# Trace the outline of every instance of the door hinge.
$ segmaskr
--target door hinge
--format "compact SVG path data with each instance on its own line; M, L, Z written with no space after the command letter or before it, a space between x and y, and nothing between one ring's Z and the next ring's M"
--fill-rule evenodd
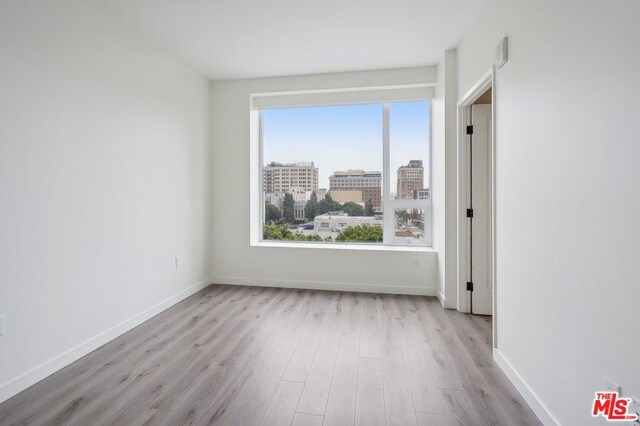
M473 125L467 125L466 128L466 134L468 135L472 135L473 133L473 129L474 131Z
M467 287L467 291L474 291L474 286L473 282L468 282L466 283Z
M466 212L466 217L469 218L473 218L474 214L474 210L472 209L467 209Z

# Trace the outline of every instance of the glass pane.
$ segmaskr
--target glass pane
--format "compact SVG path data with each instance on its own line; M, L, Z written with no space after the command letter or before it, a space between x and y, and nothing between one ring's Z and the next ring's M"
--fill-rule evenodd
M425 211L421 209L396 209L394 226L395 230L394 242L414 243L418 242L423 243L425 239Z
M429 196L429 148L430 104L426 101L390 103L390 151L391 199L415 199Z
M263 239L306 241L381 241L382 207L382 104L296 108L267 110L263 112L263 148L264 162L262 170L264 206Z

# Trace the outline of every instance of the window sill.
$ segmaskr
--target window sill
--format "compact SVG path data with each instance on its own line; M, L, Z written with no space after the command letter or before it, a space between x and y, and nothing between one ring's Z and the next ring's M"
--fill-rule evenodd
M341 243L337 244L333 243L295 242L260 241L251 243L252 247L286 248L319 249L346 250L375 251L412 252L427 252L438 253L433 247L424 246L391 245L373 244Z

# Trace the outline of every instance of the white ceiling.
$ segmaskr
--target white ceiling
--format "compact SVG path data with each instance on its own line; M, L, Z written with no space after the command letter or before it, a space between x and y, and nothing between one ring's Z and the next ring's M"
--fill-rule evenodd
M130 24L159 42L212 80L390 68L437 64L445 49L456 47L462 36L486 0L190 0L97 0L103 5L115 12Z

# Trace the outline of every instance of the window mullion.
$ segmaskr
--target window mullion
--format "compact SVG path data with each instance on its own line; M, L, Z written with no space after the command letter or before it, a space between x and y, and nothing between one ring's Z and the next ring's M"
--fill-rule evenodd
M390 164L390 129L389 104L384 102L383 107L383 195L382 199L383 217L383 243L390 244L394 238L394 213L390 207L391 194L390 181L391 181L390 176L391 171Z

